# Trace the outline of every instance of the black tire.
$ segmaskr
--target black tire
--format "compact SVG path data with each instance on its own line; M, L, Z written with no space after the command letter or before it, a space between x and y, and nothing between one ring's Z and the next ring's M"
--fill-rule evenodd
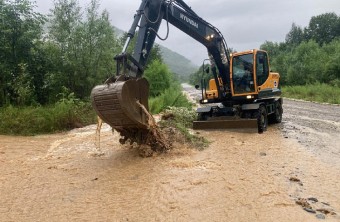
M275 104L275 109L274 113L270 115L270 122L273 123L281 123L282 121L282 115L283 111L281 103L278 101L276 101Z
M208 118L208 113L198 113L198 115L197 120L200 121L206 121Z
M266 109L264 105L261 105L258 110L257 122L258 126L258 133L260 133L260 134L267 130L268 122L267 113Z

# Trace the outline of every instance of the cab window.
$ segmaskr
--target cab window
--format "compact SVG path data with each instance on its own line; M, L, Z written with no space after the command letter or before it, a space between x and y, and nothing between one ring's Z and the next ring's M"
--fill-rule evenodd
M253 54L244 54L246 55L242 55L233 57L233 71L232 73L234 93L237 94L241 94L245 93L254 92L255 91L253 75L253 67L254 61Z
M259 51L256 56L256 67L257 81L257 85L260 86L266 81L269 75L269 66L268 62L267 53Z

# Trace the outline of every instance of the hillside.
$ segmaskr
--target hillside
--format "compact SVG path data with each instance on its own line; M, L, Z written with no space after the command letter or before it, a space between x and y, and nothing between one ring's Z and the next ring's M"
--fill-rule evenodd
M190 60L176 52L173 51L161 45L160 46L160 47L164 62L168 65L172 72L178 74L179 76L188 78L189 75L197 71L198 67L190 61Z
M167 48L159 44L161 52L164 63L168 65L169 69L174 73L178 75L183 79L187 79L191 73L193 73L197 71L198 67L194 64L188 59L182 55ZM124 31L114 27L116 32L117 36L121 37L124 33Z

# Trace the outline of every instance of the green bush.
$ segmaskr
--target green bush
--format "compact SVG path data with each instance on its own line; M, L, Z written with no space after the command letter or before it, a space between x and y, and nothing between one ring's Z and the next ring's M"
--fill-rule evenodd
M38 134L59 132L94 123L96 122L95 114L90 104L81 102L77 103L58 102L54 105L49 106L25 107L16 107L10 106L0 109L0 134L15 135L34 135Z

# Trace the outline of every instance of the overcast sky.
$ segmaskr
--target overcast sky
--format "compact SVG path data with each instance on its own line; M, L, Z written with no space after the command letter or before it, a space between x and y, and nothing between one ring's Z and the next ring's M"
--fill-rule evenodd
M198 15L219 29L226 39L228 46L238 51L257 48L266 40L277 42L284 41L286 35L289 31L293 22L303 27L307 26L311 17L317 15L327 12L334 12L340 15L340 0L232 0L184 0ZM155 40L159 43L183 55L198 65L202 63L203 59L207 58L207 52L204 46L194 40L171 25L169 38L165 41ZM106 9L110 15L111 23L115 26L125 31L130 28L134 15L142 0L100 0L101 10ZM37 10L45 14L53 7L53 0L36 0L38 6ZM164 37L166 33L166 25L164 21L161 26L160 35ZM79 1L81 6L88 4L89 0L85 1Z

